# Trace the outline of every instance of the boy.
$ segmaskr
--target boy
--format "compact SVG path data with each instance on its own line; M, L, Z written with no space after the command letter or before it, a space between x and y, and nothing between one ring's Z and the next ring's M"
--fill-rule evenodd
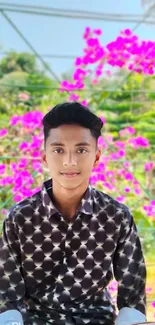
M106 194L93 188L89 183L92 169L98 165L101 153L97 145L97 141L100 135L103 124L101 120L87 108L76 102L59 104L46 114L43 120L44 132L44 146L43 161L49 170L51 179L45 182L41 191L29 198L24 200L12 208L8 216L4 221L0 254L0 281L1 305L0 324L40 325L107 324L129 324L145 321L145 292L146 270L140 243L132 215L127 207ZM116 319L115 311L107 287L112 277L112 271L118 283L118 294L117 303L119 314Z

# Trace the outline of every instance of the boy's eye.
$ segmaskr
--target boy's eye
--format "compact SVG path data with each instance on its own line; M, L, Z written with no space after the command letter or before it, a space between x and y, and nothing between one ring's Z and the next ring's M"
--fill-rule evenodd
M59 153L57 154L63 153L63 149L59 148L57 148L52 151L55 153ZM85 153L88 151L86 149L82 148L80 148L80 150L79 148L77 152L81 154Z
M59 149L54 149L53 152L60 153L64 152L63 151L62 149L58 148Z
M77 150L79 151L77 152L84 153L88 151L82 148Z

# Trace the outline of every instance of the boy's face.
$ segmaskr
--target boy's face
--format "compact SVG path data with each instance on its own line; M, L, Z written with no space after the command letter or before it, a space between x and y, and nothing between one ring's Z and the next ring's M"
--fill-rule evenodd
M46 142L46 147L43 156L43 160L49 170L50 175L55 182L59 183L59 185L67 189L73 189L79 186L84 183L88 183L93 168L97 167L101 153L96 144L96 140L91 134L90 130L86 128L82 127L78 125L63 125L51 130Z

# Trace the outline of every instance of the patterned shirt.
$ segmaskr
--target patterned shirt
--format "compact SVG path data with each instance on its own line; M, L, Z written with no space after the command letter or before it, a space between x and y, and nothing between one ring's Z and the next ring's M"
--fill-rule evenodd
M115 309L107 287L113 275L118 282L117 306L119 310L124 307L130 307L135 308L145 314L145 290L146 270L141 246L133 218L127 206L118 202L108 195L94 188L90 184L74 217L68 222L56 208L52 200L52 181L48 180L44 183L41 191L17 204L12 208L4 221L0 249L0 311L3 312L10 309L18 309L22 314L25 325L52 325L113 324L115 317Z

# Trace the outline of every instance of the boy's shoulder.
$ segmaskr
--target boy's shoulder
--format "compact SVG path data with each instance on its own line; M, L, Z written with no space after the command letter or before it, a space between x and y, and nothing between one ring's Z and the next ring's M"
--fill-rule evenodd
M5 220L7 221L7 220L11 221L15 221L15 218L20 215L28 216L29 217L35 213L41 204L41 190L29 197L24 199L21 201L11 206L11 207L8 212Z
M129 207L126 205L118 201L113 197L102 191L97 189L93 188L96 203L98 203L98 204L101 209L106 208L113 208L117 213L117 211L119 212L130 213Z

